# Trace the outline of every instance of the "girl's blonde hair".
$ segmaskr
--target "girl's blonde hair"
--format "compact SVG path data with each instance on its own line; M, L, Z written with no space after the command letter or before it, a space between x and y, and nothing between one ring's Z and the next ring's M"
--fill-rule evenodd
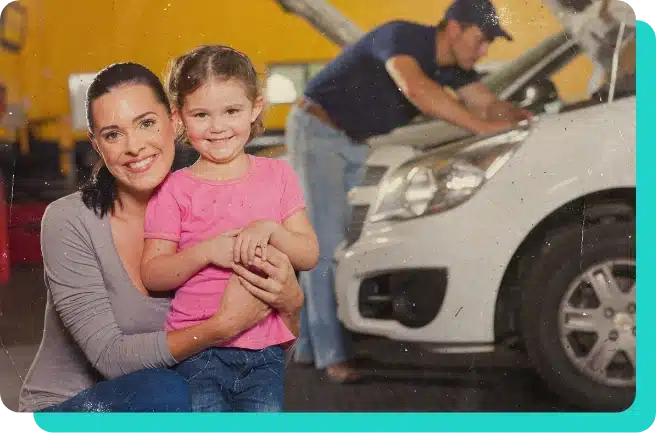
M209 80L215 78L228 80L233 78L241 81L245 86L248 99L253 103L262 95L262 87L256 70L248 56L230 47L222 45L202 45L172 61L169 66L165 80L167 92L171 103L176 110L181 111L186 96L192 93ZM264 133L263 115L263 110L251 125L251 133L248 141ZM186 140L183 130L180 135Z

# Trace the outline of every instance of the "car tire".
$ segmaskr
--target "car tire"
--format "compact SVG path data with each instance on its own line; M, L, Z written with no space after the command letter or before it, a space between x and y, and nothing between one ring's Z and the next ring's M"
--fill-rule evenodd
M576 366L570 354L578 345L561 343L561 321L563 316L560 311L562 301L581 286L573 284L584 271L609 260L632 260L635 264L635 222L615 222L587 226L575 225L556 231L545 240L544 247L521 282L522 296L519 318L524 342L529 360L550 389L570 403L585 410L602 411L622 411L631 405L635 397L635 385L612 386L593 379ZM599 332L601 326L597 328L597 339L606 330ZM605 326L615 327L614 321ZM635 286L627 292L635 293ZM623 295L618 295L620 299L624 302ZM620 338L629 338L627 333ZM568 339L573 334L568 332ZM612 338L617 339L616 333ZM635 302L633 308L635 315Z

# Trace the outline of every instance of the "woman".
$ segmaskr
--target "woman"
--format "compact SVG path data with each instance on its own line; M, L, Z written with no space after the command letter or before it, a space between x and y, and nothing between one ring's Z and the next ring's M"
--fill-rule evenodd
M190 411L189 392L181 376L167 368L223 340L230 339L268 316L272 304L294 313L293 332L297 334L298 316L303 298L289 260L276 250L268 260L275 268L266 280L240 267L236 271L250 283L225 292L218 312L196 326L168 332L162 330L170 299L152 297L144 287L139 273L143 244L144 213L149 197L170 171L174 156L175 125L162 84L152 72L137 63L113 64L97 74L87 93L87 118L90 138L103 163L89 184L80 191L50 203L42 221L42 246L46 285L48 290L44 333L41 345L21 390L19 411L114 411L129 412Z

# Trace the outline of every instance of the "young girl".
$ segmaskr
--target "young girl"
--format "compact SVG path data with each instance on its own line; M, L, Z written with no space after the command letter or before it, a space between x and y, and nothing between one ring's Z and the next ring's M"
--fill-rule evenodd
M280 411L283 405L284 347L294 341L297 324L267 296L272 294L255 288L232 271L240 269L233 263L264 270L275 257L270 245L286 254L296 270L310 270L318 260L318 242L305 210L304 198L296 175L288 164L279 160L250 156L244 152L245 145L262 130L263 100L256 71L247 56L229 47L212 45L200 47L178 58L170 71L167 83L174 115L181 123L183 136L201 155L192 166L172 172L152 197L146 211L144 255L142 261L142 282L152 291L176 290L166 322L166 329L180 329L196 324L215 313L227 284L240 285L257 297L271 304L272 312L266 319L229 341L220 341L213 347L180 363L176 368L189 382L194 411Z

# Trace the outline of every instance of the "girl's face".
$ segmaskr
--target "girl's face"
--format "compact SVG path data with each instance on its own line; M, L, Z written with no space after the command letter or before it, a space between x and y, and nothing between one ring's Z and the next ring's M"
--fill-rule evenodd
M186 129L187 137L192 145L205 160L216 163L228 163L244 153L244 148L248 141L251 133L251 125L263 110L263 102L262 97L252 101L248 98L244 84L238 79L221 79L213 78L205 83L194 92L186 96L184 105L181 110L180 117Z
M149 86L141 84L127 84L113 89L108 93L93 101L91 105L94 124L92 143L103 159L105 164L120 186L135 192L152 192L163 180L169 172L173 162L174 154L175 123L165 107L156 97Z

